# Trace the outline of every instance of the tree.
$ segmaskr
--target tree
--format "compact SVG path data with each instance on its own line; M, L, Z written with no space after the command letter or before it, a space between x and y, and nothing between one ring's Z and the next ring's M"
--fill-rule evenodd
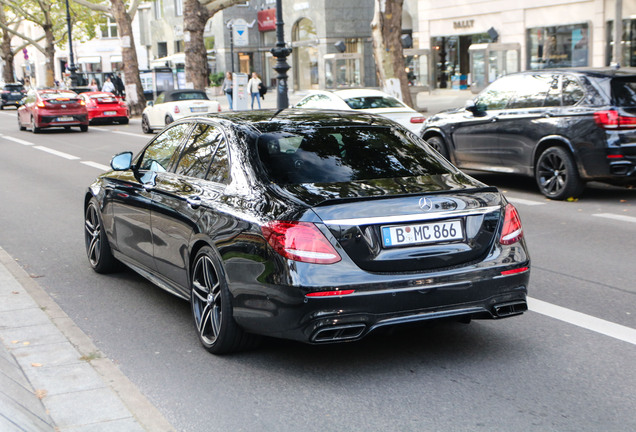
M378 78L378 82L383 86L387 86L388 81L396 79L399 81L403 102L412 107L413 105L404 64L403 50L401 41L402 21L403 0L374 0L375 4L374 17L371 24L374 53Z
M186 35L185 42L185 65L186 83L192 83L194 88L201 89L207 86L209 77L209 72L207 58L207 51L204 42L203 34L207 21L219 11L237 4L244 3L244 0L185 0L184 7L184 30Z
M141 0L132 0L127 8L124 0L104 0L97 3L92 3L87 0L72 0L76 3L95 11L101 12L112 16L117 24L118 30L122 44L122 58L126 99L132 115L140 115L145 107L145 99L139 73L139 65L137 56L132 28L132 22L136 13Z

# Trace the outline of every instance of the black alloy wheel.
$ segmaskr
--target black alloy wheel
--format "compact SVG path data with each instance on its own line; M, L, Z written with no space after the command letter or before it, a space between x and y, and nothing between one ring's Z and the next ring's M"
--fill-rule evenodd
M536 182L542 194L549 198L557 200L563 200L569 198L576 198L581 194L585 186L584 182L580 179L576 165L571 155L564 149L560 147L552 147L545 150L540 156L536 165Z
M32 133L36 134L40 132L41 130L40 128L36 126L35 121L33 116L31 116L31 120L30 125L31 123L31 129Z
M148 119L146 115L142 115L142 122L141 120L142 126L142 131L147 134L151 134L153 133L153 129L151 128L150 127Z
M221 272L219 263L211 247L205 246L197 254L192 268L191 281L191 304L195 327L200 341L206 350L215 354L223 354L247 348L256 342L256 336L244 332L235 322L232 316L232 309L229 290Z
M92 268L98 273L109 273L115 270L117 266L117 260L113 257L109 243L105 233L99 212L99 205L96 198L91 198L85 212L85 243L88 260Z
M442 138L438 136L432 136L426 139L426 140L429 145L430 146L447 159L449 158L448 150L447 149L446 144Z

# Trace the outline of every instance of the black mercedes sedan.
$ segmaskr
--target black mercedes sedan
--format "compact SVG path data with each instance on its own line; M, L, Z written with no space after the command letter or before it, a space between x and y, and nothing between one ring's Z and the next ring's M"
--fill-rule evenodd
M518 213L500 192L462 173L418 137L391 120L370 114L292 109L279 112L264 110L188 117L167 126L136 156L129 152L116 155L111 162L112 170L99 176L87 189L85 200L85 240L88 259L95 272L106 273L116 269L120 261L164 289L189 301L199 339L208 351L219 354L252 347L259 335L291 339L315 344L356 340L381 327L444 318L466 321L475 318L498 319L526 312L530 262Z
M561 200L579 196L588 181L598 181L619 185L636 185L636 68L572 68L570 69L536 70L507 75L496 80L463 108L450 110L427 118L421 135L435 148L461 169L468 169L533 176L542 194L551 199Z

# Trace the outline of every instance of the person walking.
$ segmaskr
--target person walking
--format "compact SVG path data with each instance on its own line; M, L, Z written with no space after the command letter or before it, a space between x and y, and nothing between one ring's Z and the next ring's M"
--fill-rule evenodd
M252 72L252 76L248 82L247 87L251 95L251 109L254 109L254 100L258 101L258 109L261 109L260 94L260 89L261 81L256 73L257 72Z
M90 85L91 90L95 92L99 90L98 84L97 83L95 79L92 79Z
M222 85L222 90L225 94L227 98L229 105L230 110L233 110L233 95L232 97L233 87L232 76L231 72L227 72Z
M107 77L103 85L101 90L104 92L108 92L112 93L115 91L115 87L113 83L111 82L111 78L109 77Z

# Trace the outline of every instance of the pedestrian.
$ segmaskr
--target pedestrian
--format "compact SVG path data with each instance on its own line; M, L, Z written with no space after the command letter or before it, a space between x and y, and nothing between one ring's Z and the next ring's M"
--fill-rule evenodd
M98 91L99 89L98 85L95 79L92 79L89 87L90 87L92 91Z
M233 110L233 95L232 97L233 87L232 76L231 72L227 72L222 85L222 90L225 94L227 98L229 105L230 110Z
M103 85L101 90L104 92L108 92L112 93L115 91L115 87L113 83L111 82L111 78L109 77L107 77Z
M248 82L247 87L251 95L251 109L254 109L254 100L258 101L258 108L261 109L260 94L259 88L261 84L261 81L256 73L257 72L252 72L252 76Z
M112 81L115 89L115 92L114 92L116 96L123 97L125 92L124 85L119 73L115 74Z

